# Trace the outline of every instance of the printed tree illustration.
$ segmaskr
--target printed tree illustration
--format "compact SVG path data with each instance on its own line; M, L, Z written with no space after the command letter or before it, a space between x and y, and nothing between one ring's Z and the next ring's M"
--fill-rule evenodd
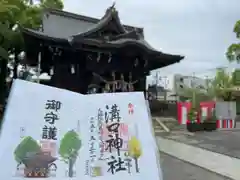
M141 146L139 140L134 136L132 136L128 143L128 152L129 156L133 158L135 162L136 172L139 172L138 161L139 158L142 154Z
M14 152L15 160L20 164L21 164L23 159L27 157L29 154L34 153L40 152L41 148L39 144L38 145L37 141L32 138L33 137L28 136L24 138L21 142L16 148Z
M69 131L68 131L61 140L59 151L59 153L65 163L68 164L68 175L69 177L73 177L73 167L75 163L78 156L78 151L80 150L81 146L81 140L78 134L73 130Z

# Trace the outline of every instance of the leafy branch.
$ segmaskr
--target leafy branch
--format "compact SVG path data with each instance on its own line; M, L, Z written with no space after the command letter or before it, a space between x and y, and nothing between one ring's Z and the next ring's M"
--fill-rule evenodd
M235 61L239 63L240 61L240 43L234 43L230 45L227 50L226 55L226 56L229 61L229 62L233 62ZM233 31L236 35L236 38L239 39L240 37L240 20L238 20L234 26Z

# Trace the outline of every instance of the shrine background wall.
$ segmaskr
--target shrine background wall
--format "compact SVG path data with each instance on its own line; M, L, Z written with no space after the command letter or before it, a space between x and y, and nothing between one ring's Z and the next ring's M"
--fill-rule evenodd
M66 16L62 16L54 14L53 14L48 13L44 14L42 19L43 27L43 32L48 34L49 35L54 37L58 37L67 38L72 35L87 31L90 27L94 25L94 23L89 22L80 20L76 18L69 18Z

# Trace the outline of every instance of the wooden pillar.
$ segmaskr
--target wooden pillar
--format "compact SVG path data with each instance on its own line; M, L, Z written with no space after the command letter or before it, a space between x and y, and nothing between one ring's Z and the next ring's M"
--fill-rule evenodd
M140 79L139 80L134 86L134 91L141 91L145 92L146 88L146 77L144 77Z

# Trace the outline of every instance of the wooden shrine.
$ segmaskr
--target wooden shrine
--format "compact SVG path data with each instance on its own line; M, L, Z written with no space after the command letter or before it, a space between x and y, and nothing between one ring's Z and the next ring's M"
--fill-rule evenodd
M85 31L74 34L67 37L62 37L51 35L45 32L37 31L25 28L21 28L25 43L26 63L32 66L36 66L40 63L41 73L47 72L52 77L48 84L55 87L66 89L84 94L91 93L114 92L145 91L146 87L146 78L152 70L164 67L178 62L184 58L183 56L166 54L156 50L144 39L144 33L142 28L138 28L121 24L117 11L114 5L107 9L105 15L99 20L58 10L47 9L47 13L54 13L60 16L64 16L81 20L85 22L90 21L95 23L92 27Z

